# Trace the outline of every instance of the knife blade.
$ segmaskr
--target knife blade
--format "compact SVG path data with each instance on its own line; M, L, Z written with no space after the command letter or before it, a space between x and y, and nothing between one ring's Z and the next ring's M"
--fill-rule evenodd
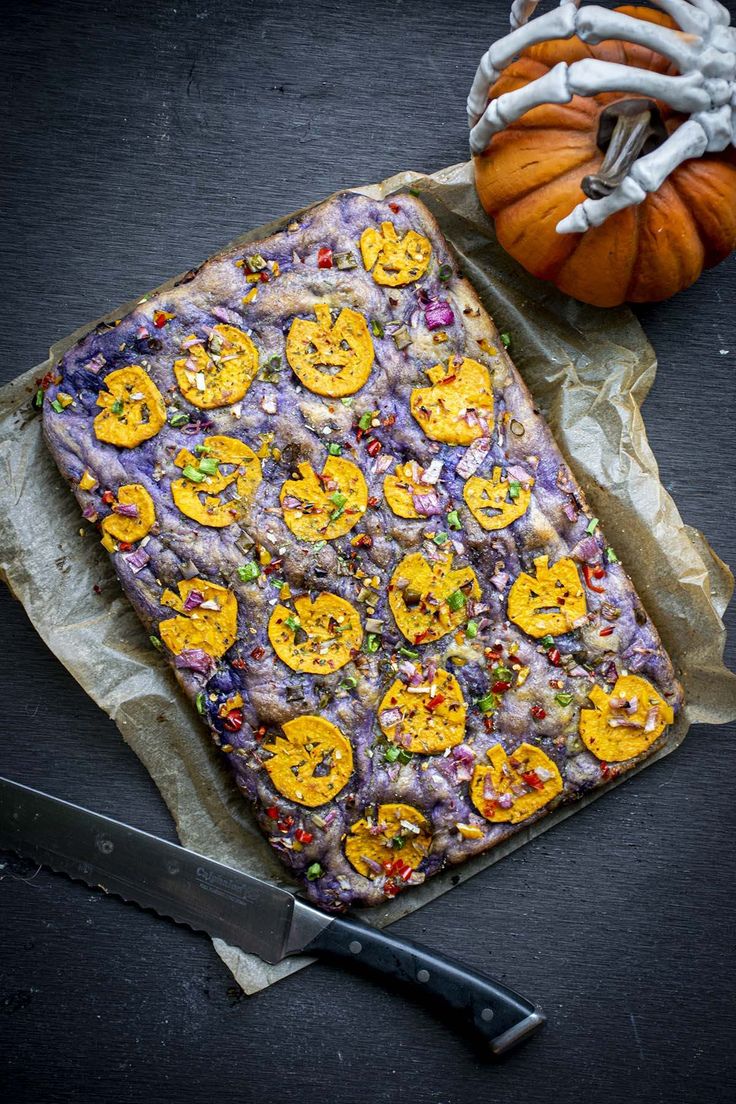
M126 824L4 778L0 777L0 849L12 850L69 877L229 943L274 964L293 954L307 953L378 975L384 982L422 996L439 1012L451 1015L453 1026L464 1028L471 1041L493 1056L500 1056L537 1030L545 1021L540 1009L506 986L426 948L370 926L349 915L336 916L325 913L285 889Z

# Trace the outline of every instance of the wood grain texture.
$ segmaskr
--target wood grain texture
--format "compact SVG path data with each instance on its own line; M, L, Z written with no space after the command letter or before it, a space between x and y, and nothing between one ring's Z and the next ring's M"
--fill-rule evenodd
M401 923L398 930L494 972L545 1007L551 1023L525 1049L490 1071L430 1016L364 980L315 966L252 1000L241 999L207 939L13 860L0 871L0 1099L37 1102L231 1099L388 1104L402 1097L445 1104L498 1100L700 1102L732 1099L735 956L730 920L734 880L733 730L698 727L678 752L497 866ZM6 44L0 73L4 258L2 379L8 379L42 359L53 339L198 261L242 230L345 186L380 178L402 168L434 169L466 157L464 101L480 52L506 28L506 0L342 3L79 0L5 0ZM736 332L736 257L674 300L638 311L659 355L660 371L644 414L663 478L687 521L703 530L723 559L736 563L736 525L733 517ZM5 662L0 671L3 712L1 772L174 839L170 819L150 780L113 727L38 640L18 605L1 592Z

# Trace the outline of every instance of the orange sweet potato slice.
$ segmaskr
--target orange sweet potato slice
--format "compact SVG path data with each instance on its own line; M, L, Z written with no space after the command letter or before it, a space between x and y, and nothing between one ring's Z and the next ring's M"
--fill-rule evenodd
M501 468L495 465L490 479L477 476L470 477L466 482L463 489L463 497L471 512L483 529L492 531L504 528L522 516L528 508L531 500L531 487L534 481L530 475L527 487L507 478L501 479Z
M232 404L241 400L248 390L259 369L258 352L250 336L237 327L226 324L217 324L206 342L202 341L188 348L186 358L177 360L174 365L174 372L181 394L195 406L202 409L212 409Z
M275 606L270 618L268 628L269 639L278 657L293 670L313 674L328 674L345 666L362 644L363 632L358 611L347 601L332 593L324 592L313 601L306 595L293 599L294 611L280 603Z
M353 770L353 754L350 742L334 724L319 716L303 715L283 724L283 736L277 736L263 747L272 754L263 764L274 786L287 799L308 807L323 805L338 795L348 782Z
M455 677L446 671L438 669L430 682L426 680L414 688L396 679L379 705L378 719L382 731L387 738L414 753L437 754L462 742L465 732L466 706L460 686ZM401 714L400 720L395 720L393 714L397 709Z
M226 588L195 576L192 580L182 580L177 584L178 594L167 588L160 599L163 604L177 611L178 616L161 621L158 627L162 641L171 652L178 654L186 650L200 649L215 659L223 655L235 642L237 631L237 601L234 595ZM203 596L203 602L189 611L184 610L185 602L193 591Z
M202 459L183 449L176 458L175 462L178 467L184 468L188 466L204 477L200 482L185 477L171 482L172 497L178 509L187 516L207 527L227 527L240 517L240 503L251 498L261 481L262 475L260 460L253 450L242 441L226 436L212 436L204 439L204 458L206 462L215 461L218 469L214 472L199 470ZM234 483L237 497L229 496L225 499L222 494ZM212 463L205 463L205 468L212 467Z
M99 440L119 447L132 448L156 435L165 423L166 413L163 399L156 385L141 366L132 365L110 372L103 381L107 390L100 390L96 404L104 409L94 418L94 431Z
M563 782L557 765L539 748L524 742L508 755L499 743L487 750L490 765L479 764L475 767L470 784L470 797L475 807L484 818L492 822L517 823L526 819L553 800L563 790Z
M637 675L623 675L617 679L612 694L608 695L600 686L593 686L588 694L595 708L581 710L579 732L584 745L599 759L609 762L619 762L631 759L646 751L659 737L667 726L673 722L674 716L672 707L668 705L648 681Z
M480 590L475 572L471 566L456 569L452 568L453 554L448 554L431 563L420 553L411 553L402 560L394 571L389 586L389 604L399 629L409 641L416 644L436 641L462 624L468 618L465 608L468 597L480 598Z
M290 366L304 386L316 394L338 398L351 395L358 391L368 380L374 359L374 348L365 318L359 312L343 307L333 324L329 306L323 302L314 307L316 321L296 317L290 328L286 343L286 356Z
M360 239L360 247L363 264L367 271L372 271L373 278L378 285L393 287L403 286L419 279L427 270L431 255L431 244L427 238L411 229L400 239L392 222L383 221L380 230L370 227L364 230Z
M347 859L360 874L370 878L380 877L398 859L413 871L429 853L431 842L431 827L425 816L413 806L399 803L390 803L378 806L374 817L366 817L353 824L346 838L344 847Z
M513 583L508 596L508 617L531 637L540 638L546 635L556 636L570 631L578 620L587 613L586 596L574 561L566 556L550 567L546 555L534 559L536 578L523 571Z
M427 372L432 386L416 388L412 391L410 401L411 412L427 436L431 439L454 445L468 445L480 437L489 436L493 425L494 400L491 377L487 367L475 360L465 357L458 363L451 357L447 365L437 364Z
M299 463L298 468L301 478L286 480L282 487L280 497L285 523L299 539L312 542L335 539L349 532L361 519L367 507L368 489L361 471L356 465L344 458L328 456L321 475L317 475L310 463Z
M155 511L153 499L145 487L140 484L128 484L120 486L117 493L117 504L127 507L134 507L137 511L135 518L115 511L115 505L113 511L102 520L103 544L108 550L113 551L113 541L119 541L132 543L140 540L147 535L155 521Z

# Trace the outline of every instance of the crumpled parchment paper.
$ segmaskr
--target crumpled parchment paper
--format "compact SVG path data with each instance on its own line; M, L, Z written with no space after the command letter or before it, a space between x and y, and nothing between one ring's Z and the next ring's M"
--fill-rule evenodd
M511 356L531 389L660 632L685 688L687 707L656 759L677 747L692 722L724 723L736 719L736 677L723 666L724 629L721 618L733 590L733 577L699 532L683 524L674 502L659 482L657 465L648 444L640 407L656 375L655 353L629 309L603 310L580 304L528 276L501 250L473 189L472 166L466 162L427 176L409 172L358 190L380 198L412 187L429 205L500 330L512 334ZM171 812L184 845L265 878L283 883L287 874L252 822L249 810L197 718L121 592L107 557L89 526L85 531L78 507L42 443L40 418L32 413L29 401L37 380L97 320L53 346L48 360L0 390L0 571L43 639L93 699L114 719L124 737L152 775ZM596 798L600 792L560 810L491 851L366 914L366 918L382 927L450 889L452 874L467 879ZM254 993L308 963L306 957L271 966L215 939L216 949L246 993ZM299 212L242 235L237 244L258 239L287 225ZM128 303L108 317L119 317L133 306ZM55 602L44 599L52 580Z

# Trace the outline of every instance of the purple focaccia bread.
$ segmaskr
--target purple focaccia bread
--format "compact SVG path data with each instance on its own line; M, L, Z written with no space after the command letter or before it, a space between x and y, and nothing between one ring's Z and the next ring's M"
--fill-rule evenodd
M329 909L382 902L451 864L462 862L634 766L660 746L683 698L660 639L471 286L458 274L452 253L427 208L408 194L387 203L343 193L261 243L220 253L169 290L152 297L114 325L98 327L65 355L43 400L45 439L87 517L98 526L123 588L208 726L269 841L316 902Z

